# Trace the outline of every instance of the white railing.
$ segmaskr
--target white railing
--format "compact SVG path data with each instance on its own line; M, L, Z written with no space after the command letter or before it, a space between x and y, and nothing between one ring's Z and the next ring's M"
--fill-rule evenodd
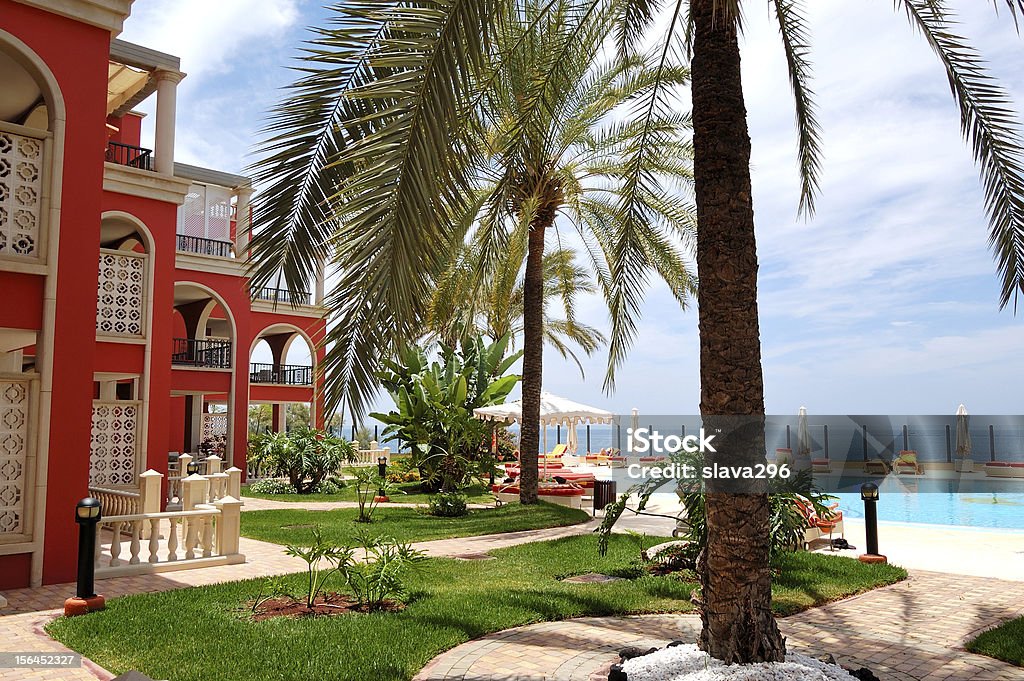
M370 449L359 449L358 442L353 441L356 451L356 461L347 465L360 466L369 466L378 464L378 458L382 456L390 459L390 447L379 448L377 441L370 441Z
M103 515L123 515L139 513L151 513L160 511L160 489L163 475L151 468L139 476L137 489L113 489L92 485L88 487L90 495L100 501Z
M195 503L213 503L224 497L240 498L242 471L234 466L224 471L220 470L223 464L221 458L214 455L207 458L204 462L206 471L205 475L181 476L182 475L168 477L167 495L166 500L168 509L183 508L184 494L184 487L183 482L195 478L207 480L206 495L205 499L197 499ZM179 457L179 467L181 471L187 472L189 465L192 461L192 455L184 454Z
M243 503L235 497L224 496L212 503L199 502L210 497L210 481L196 474L181 481L183 510L154 513L136 513L100 517L95 561L97 578L187 569L245 562L245 557L240 552L240 510Z

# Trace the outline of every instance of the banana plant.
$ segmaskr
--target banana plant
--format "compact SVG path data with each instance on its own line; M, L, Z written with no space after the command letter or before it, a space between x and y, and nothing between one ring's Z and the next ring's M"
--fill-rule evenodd
M486 459L481 443L485 442L488 426L474 417L473 409L503 403L521 377L509 372L522 355L521 351L507 354L510 338L507 334L493 343L478 335L464 337L453 345L438 343L436 360L431 361L425 348L412 345L400 347L394 359L383 361L384 370L378 373L379 379L394 401L395 409L388 413L375 413L371 415L386 425L382 437L397 437L411 448L413 462L419 469L425 491L457 491L473 477L482 473Z

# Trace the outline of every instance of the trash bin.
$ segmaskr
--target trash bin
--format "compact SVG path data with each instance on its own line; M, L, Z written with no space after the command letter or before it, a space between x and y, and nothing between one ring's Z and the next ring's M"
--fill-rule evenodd
M593 499L595 516L597 511L602 510L609 504L614 502L616 498L616 482L613 480L595 480Z

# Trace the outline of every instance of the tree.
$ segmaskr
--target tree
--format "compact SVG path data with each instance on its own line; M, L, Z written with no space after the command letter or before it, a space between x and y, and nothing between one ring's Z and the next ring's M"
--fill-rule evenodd
M281 267L290 286L301 290L313 278L311 255L328 255L328 245L341 241L353 256L332 299L351 330L340 337L333 367L357 386L366 371L357 359L372 341L362 328L376 328L398 309L418 311L461 228L446 217L459 214L472 202L472 112L478 103L475 91L508 24L527 15L539 24L566 4L555 0L411 0L403 3L350 0L340 5L346 21L322 31L310 50L307 75L294 86L290 100L277 109L266 148L272 155L257 168L257 177L272 186L255 214L267 232L254 241L255 254L266 262L255 278L265 281ZM640 44L655 14L663 8L671 14L659 51L663 57L679 47L692 49L692 102L697 229L697 265L702 277L699 295L701 414L707 417L734 415L760 421L764 416L756 282L757 267L749 168L750 146L740 72L740 0L576 0L568 9L577 16L604 15L616 28L616 43L625 54ZM928 42L945 68L966 138L979 165L989 221L989 236L1002 282L1001 307L1024 291L1024 172L1019 131L1007 95L986 74L982 58L956 31L946 0L895 0L895 5ZM770 510L766 493L726 496L714 491L706 497L708 548L702 560L702 647L718 659L740 663L782 659L786 647L770 612L770 580L766 526ZM817 187L820 140L810 82L809 46L801 5L795 0L770 0L787 56L798 121L802 211L812 214ZM763 431L729 454L737 464L764 458ZM1015 21L1024 13L1024 0L993 0L993 6L1007 8ZM644 126L661 111L655 106L637 111L635 125ZM553 61L537 81L552 77L567 60ZM399 336L416 327L412 321L399 323ZM341 200L347 202L343 219L332 210ZM628 206L618 205L618 217L628 218ZM377 271L370 280L360 275L368 268Z
M508 335L513 341L522 336L524 312L523 252L511 244L505 254L487 269L480 261L478 249L464 248L441 277L428 309L428 328L443 342L451 344L468 332L481 333L494 341ZM566 359L573 359L583 376L583 367L573 345L589 357L608 342L605 335L595 328L578 320L574 312L577 296L597 292L590 271L577 263L575 253L568 249L560 248L545 254L543 266L544 280L544 341ZM560 306L565 314L564 318L553 317L549 312L553 306Z
M404 324L397 337L416 338L430 302L461 253L470 259L477 292L488 283L511 293L514 288L496 278L515 276L524 262L521 291L523 362L520 489L522 503L537 503L540 403L545 335L551 340L557 324L545 325L545 247L561 215L578 232L611 315L607 387L630 346L649 273L659 275L684 309L695 285L682 246L693 242L693 215L685 193L690 181L688 118L667 108L673 87L685 85L689 73L662 54L628 54L600 59L613 19L626 5L620 2L589 12L577 12L573 0L527 2L502 24L472 83L475 99L452 145L465 153L464 173L456 182L469 190L463 200L445 197L444 173L405 181L376 173L377 160L394 147L395 139L375 134L351 141L350 152L334 160L347 168L341 177L316 177L317 193L326 192L330 182L340 182L331 198L339 230L330 236L336 250L332 259L347 273L332 296L339 319L327 339L334 343L326 357L328 390L347 395L353 408L368 385L360 376L373 364L360 356L382 354L366 337L387 341L397 320ZM289 245L288 221L267 207L265 229L253 241L254 256L261 262L256 279L282 267L301 276L306 265L281 254ZM281 133L272 148L305 131L309 119L294 120L281 109ZM593 346L594 334L572 320L570 288L559 289L567 310L566 329ZM419 242L414 261L396 252L392 237ZM366 260L371 251L389 259L387 282ZM333 48L352 39L347 27L324 32ZM649 112L641 125L618 120L633 106ZM269 181L284 182L285 175L268 172L284 159L280 154L263 167ZM395 84L373 97L398 100L405 87ZM555 271L569 267L562 248L547 263ZM377 291L424 275L430 286L406 282L402 291ZM403 49L387 47L388 59L403 59ZM340 119L352 131L363 124L362 119ZM409 196L404 195L405 183L425 182ZM402 208L384 216L379 209L398 203ZM559 275L563 285L578 275L570 271ZM269 191L277 202L287 188ZM367 7L357 2L350 20ZM395 236L412 223L416 232ZM384 237L370 246L364 236ZM371 295L375 303L351 303ZM370 193L380 198L380 204L366 199ZM404 27L394 35L404 42Z

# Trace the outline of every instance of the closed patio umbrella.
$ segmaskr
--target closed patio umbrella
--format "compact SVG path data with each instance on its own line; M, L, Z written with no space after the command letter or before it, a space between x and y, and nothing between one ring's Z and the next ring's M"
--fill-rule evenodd
M797 436L797 446L796 457L799 459L810 459L812 443L809 431L807 413L806 407L801 406L798 413Z
M630 423L631 433L628 442L628 450L631 454L634 449L633 445L635 436L633 435L639 428L639 412L637 408L633 408L631 411L631 416Z
M969 430L969 416L964 404L960 404L956 413L956 452L957 456L963 459L970 458L972 451L972 445Z
M578 437L577 433L576 422L574 421L569 423L567 437L567 451L571 454L575 455L578 448Z

